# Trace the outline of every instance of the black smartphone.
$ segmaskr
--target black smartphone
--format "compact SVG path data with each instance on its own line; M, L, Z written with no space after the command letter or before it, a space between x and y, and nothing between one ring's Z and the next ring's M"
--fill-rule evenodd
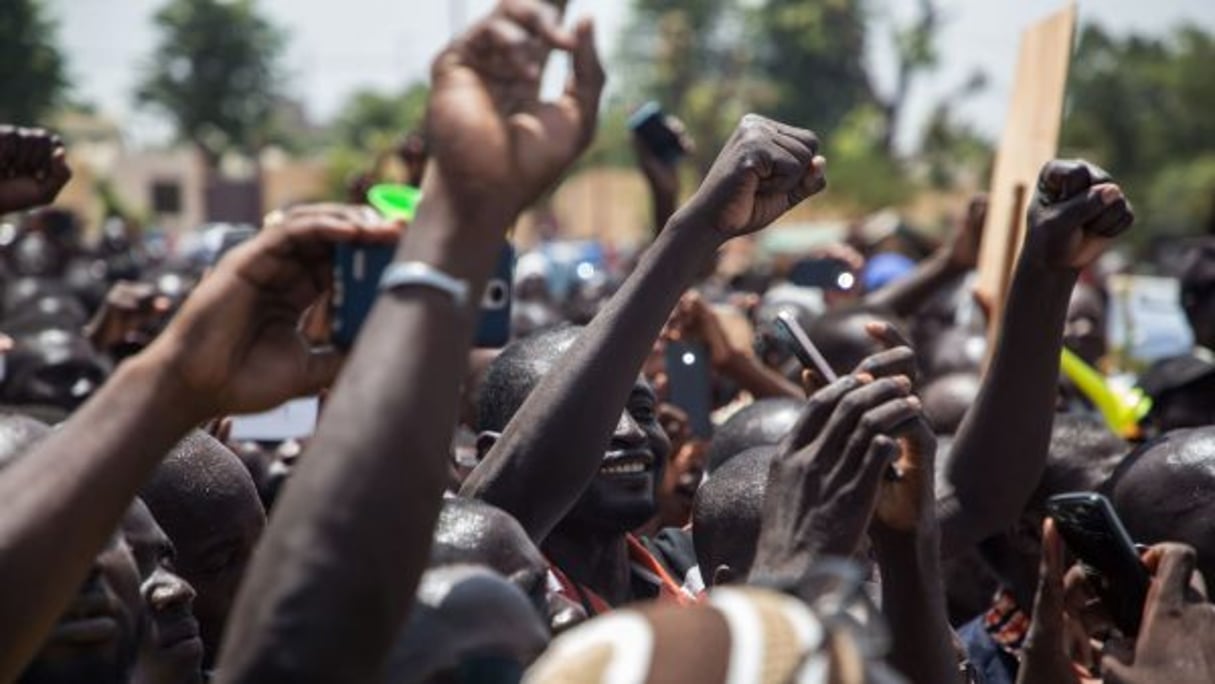
M375 301L383 272L392 262L397 248L396 244L363 244L341 243L335 246L333 289L331 304L332 341L341 349L350 349ZM509 242L504 242L497 267L487 284L483 297L474 345L478 347L502 347L509 341L514 263L514 250Z
M775 321L777 336L796 357L804 368L815 371L823 381L829 384L834 382L839 378L825 358L813 343L792 312L784 310L778 313Z
M633 113L628 122L629 127L658 158L669 164L677 162L686 152L678 134L667 124L665 114L657 102L649 101Z
M1047 503L1048 515L1055 520L1059 532L1067 546L1080 561L1088 574L1091 582L1108 608L1116 626L1125 636L1134 636L1138 632L1150 581L1150 576L1132 540L1106 497L1093 492L1077 492L1052 496Z
M856 277L848 263L838 259L828 258L816 258L814 259L803 259L795 263L791 269L788 278L790 283L803 287L811 287L831 291L851 291L856 284Z
M668 380L668 398L671 403L684 410L688 416L691 430L695 436L706 439L712 437L711 409L712 391L708 352L704 345L696 342L669 341L665 350L665 363Z

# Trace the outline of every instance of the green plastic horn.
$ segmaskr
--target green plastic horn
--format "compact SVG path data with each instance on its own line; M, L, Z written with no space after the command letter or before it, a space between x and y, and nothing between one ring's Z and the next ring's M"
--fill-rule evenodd
M372 186L369 190L367 195L369 203L385 217L391 219L399 219L410 223L415 217L417 207L421 200L422 194L420 189L409 185L384 183Z
M1068 349L1064 348L1061 354L1061 370L1083 394L1093 402L1111 429L1125 438L1137 438L1140 434L1139 421L1149 413L1152 407L1152 401L1137 387L1124 397L1111 388L1103 376Z

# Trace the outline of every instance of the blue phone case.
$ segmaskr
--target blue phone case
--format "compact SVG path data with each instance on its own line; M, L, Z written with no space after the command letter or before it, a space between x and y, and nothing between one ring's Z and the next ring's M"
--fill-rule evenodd
M382 273L394 259L396 244L358 244L342 243L335 246L332 305L332 338L335 345L342 349L351 348L375 301ZM484 296L474 344L479 347L503 347L509 342L514 264L514 250L508 241L503 246L495 272L488 282Z

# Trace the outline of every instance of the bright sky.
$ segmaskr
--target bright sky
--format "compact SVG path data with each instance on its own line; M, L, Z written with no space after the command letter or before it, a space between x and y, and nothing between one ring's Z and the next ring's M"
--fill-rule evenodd
M303 101L311 117L322 121L333 114L350 92L365 87L393 89L426 76L429 60L456 27L486 11L494 0L259 0L271 19L288 30L291 40L287 59L291 92ZM900 139L905 146L914 141L928 111L943 94L951 92L978 67L990 76L987 90L967 104L960 115L994 138L1001 130L1021 27L1063 5L1062 0L940 0L947 20L938 42L942 66L915 84ZM163 138L165 126L150 115L133 113L131 93L156 39L149 18L165 0L48 0L60 23L60 42L66 47L77 93L121 121L132 140L148 142ZM1091 0L1080 3L1082 21L1096 21L1115 31L1160 34L1188 19L1215 31L1215 2L1208 0ZM889 38L894 19L905 21L915 13L916 0L870 0L874 18L869 59L876 68L881 87L894 80ZM569 16L592 15L599 25L601 49L610 54L617 42L627 13L628 0L572 0Z

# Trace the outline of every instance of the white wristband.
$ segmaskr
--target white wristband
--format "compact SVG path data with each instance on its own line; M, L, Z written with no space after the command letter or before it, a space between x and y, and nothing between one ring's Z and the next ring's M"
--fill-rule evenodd
M460 308L467 303L469 287L468 282L453 277L426 263L418 261L394 262L386 268L380 280L379 289L385 291L414 286L431 288L450 295L456 305Z

